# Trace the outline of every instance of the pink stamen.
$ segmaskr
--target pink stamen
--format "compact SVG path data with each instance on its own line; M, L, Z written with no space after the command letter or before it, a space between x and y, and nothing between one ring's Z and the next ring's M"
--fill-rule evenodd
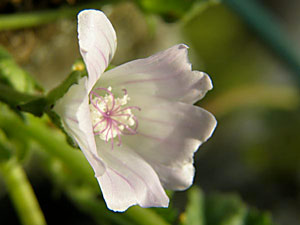
M111 141L111 146L113 151L114 143L114 142L113 138L114 140L113 135L113 129L114 127L112 123L109 125L111 125L110 129ZM108 134L108 133L107 132L107 134ZM108 143L108 140L107 141Z
M129 106L121 109L121 105L116 107L115 99L113 94L109 89L99 87L99 88L94 89L100 91L104 91L110 95L112 99L112 105L109 109L108 102L104 98L94 91L91 91L89 97L90 97L90 101L93 107L104 117L93 126L94 135L98 135L106 133L105 138L107 144L109 140L109 135L111 135L111 144L112 150L114 147L114 139L113 135L115 130L118 137L118 146L121 146L122 143L121 138L121 134L130 135L137 134L138 122L137 118L131 114L126 113L122 112L129 109L131 110L134 109L141 110L141 108L136 106ZM117 120L116 117L127 117L127 119L132 118L135 122L135 127L131 128L127 125ZM106 122L105 128L100 131L96 132L95 130L102 122ZM105 112L101 110L98 106L99 101L105 103L105 108L106 108ZM119 127L119 124L123 126L127 132L122 131ZM125 95L127 95L127 89L122 89ZM93 101L96 99L96 102Z
M98 106L97 106L99 98L98 100L97 98L96 104L93 102L92 97L93 94L97 96L97 94L95 92L91 91L90 96L90 101L93 106L98 110L98 113L99 111L102 115L103 116L105 117L107 115L101 110L100 110ZM103 100L104 102L104 99Z
M110 91L108 89L99 87L99 88L94 89L97 90L103 90L107 92L112 98L112 103L113 103L111 108L110 111L113 110L113 109L115 105L115 99L113 93Z
M94 129L106 119L104 117L103 119L97 122L93 127L93 129Z
M136 130L132 129L127 125L123 123L113 119L115 122L125 127L125 129L126 129L132 133L130 134L136 134L137 133Z
M104 133L105 131L105 129L106 131L109 126L109 122L107 120L106 122L106 127L102 130L98 132L94 133L94 135L98 135Z
M121 106L120 104L119 106L115 108L115 109L110 112L114 113L117 112Z

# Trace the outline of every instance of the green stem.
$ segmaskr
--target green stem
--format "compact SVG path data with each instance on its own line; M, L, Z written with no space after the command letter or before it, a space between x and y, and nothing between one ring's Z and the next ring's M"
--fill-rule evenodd
M21 134L29 139L33 139L50 155L56 158L58 158L63 162L76 174L80 177L84 177L87 181L91 183L96 184L93 174L93 172L87 161L81 152L69 146L66 142L64 137L57 132L54 131L53 128L47 126L45 122L38 118L28 115L28 124L25 124L21 121L15 118L9 118L9 115L5 118L0 118L0 127L4 129L13 129L18 128L18 134Z
M18 112L20 111L32 113L34 115L38 116L42 116L47 105L47 101L43 96L33 95L32 95L25 93L20 92L16 90L10 86L0 83L0 101L4 102L5 103L12 109Z
M0 16L0 31L5 30L11 30L30 27L38 26L50 23L63 18L70 18L75 17L78 12L83 9L90 8L99 8L108 3L117 2L116 0L112 1L102 1L97 3L93 3L72 7L65 6L55 10L47 10L35 12L25 13L9 14Z
M84 177L88 179L86 180L96 185L96 181L94 178L94 174L91 167L85 158L81 151L73 148L66 143L65 139L62 135L58 135L52 128L46 126L44 122L37 118L30 116L30 126L24 126L25 131L30 137L36 141L51 155L62 160L72 170L74 174L76 174L80 177Z
M7 187L8 192L23 225L42 225L46 224L46 222L35 195L30 183L28 180L26 175L21 165L14 159L9 161L1 164L0 169L2 173L3 178Z
M58 137L56 133L50 128L45 125L44 121L41 121L41 119L30 116L28 125L26 125L19 120L18 119L6 117L7 118L0 118L0 127L6 129L10 129L18 127L18 133L22 134L31 139L34 139L44 149L52 156L58 158L70 168L78 177L82 177L86 179L91 185L97 185L96 180L93 175L93 171L81 152L75 150L69 146L61 136ZM131 207L127 212L122 215L132 221L136 224L143 225L168 225L162 218L153 211L149 209L145 209L138 207ZM87 207L92 207L95 212L98 210L104 210L102 204L97 205L93 203L94 204ZM77 199L78 203L84 204L85 199ZM99 188L95 188L95 190L99 190Z
M7 104L11 107L17 107L17 105L34 100L40 98L37 96L31 95L24 93L20 92L16 90L10 86L0 83L0 101L1 101Z

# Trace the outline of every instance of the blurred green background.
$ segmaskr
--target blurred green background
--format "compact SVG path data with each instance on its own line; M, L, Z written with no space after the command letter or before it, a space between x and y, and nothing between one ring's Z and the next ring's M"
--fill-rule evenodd
M92 7L102 9L108 16L116 31L118 39L118 48L112 64L117 65L138 58L145 57L179 43L186 43L189 47L189 57L194 69L204 71L209 74L215 87L197 104L213 113L219 122L212 138L199 149L195 156L196 175L195 184L203 190L193 189L189 191L172 193L172 205L169 209L153 210L170 224L232 224L273 224L300 225L300 131L299 89L300 81L299 53L300 27L300 2L296 0L282 1L276 0L244 1L158 0L114 1L46 0L0 0L0 44L13 56L13 60L33 77L47 91L58 85L69 73L73 64L79 57L76 28L76 15L79 9ZM91 185L86 185L70 171L65 168L59 157L40 151L41 145L34 142L29 144L30 151L21 160L48 224L135 224L133 218L143 215L138 209L127 216L109 214L103 205L97 206L98 202L102 202L101 197L90 193L99 192L91 176ZM11 225L20 223L13 205L8 196L4 182L0 181L0 224ZM236 209L244 209L246 205L258 213L256 209L272 213L273 222L269 221L268 215L258 223L243 219L222 220L230 215L247 215ZM204 223L187 222L191 217L189 208L200 210L197 216L206 218ZM6 65L2 65L0 56L0 72L6 74ZM44 118L48 127L56 134L55 128ZM57 139L64 143L64 138L57 130ZM207 196L204 206L200 204L203 195ZM194 198L199 198L199 202L189 202ZM6 109L2 111L2 118L10 117L3 113ZM205 207L204 211L196 207Z

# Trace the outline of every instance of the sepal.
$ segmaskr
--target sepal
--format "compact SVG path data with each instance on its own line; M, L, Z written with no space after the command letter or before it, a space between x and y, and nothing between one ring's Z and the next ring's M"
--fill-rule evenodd
M58 100L64 96L68 91L70 87L74 84L78 84L79 80L85 76L87 76L87 72L84 70L84 66L82 67L77 63L75 63L73 67L74 71L72 71L70 75L58 86L49 92L46 98L47 100L47 105L48 109L54 108L53 107L57 100Z
M62 130L62 132L66 135L66 139L69 145L75 148L78 148L78 146L76 142L68 133L65 129L62 123L61 117L54 111L52 110L50 111L48 111L47 114L48 116L51 120L58 128Z

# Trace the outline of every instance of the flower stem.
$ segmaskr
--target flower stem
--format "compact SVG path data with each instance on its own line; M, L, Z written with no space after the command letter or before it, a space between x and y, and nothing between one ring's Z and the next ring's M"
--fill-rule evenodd
M91 168L81 152L69 146L66 142L64 137L57 132L52 128L48 126L45 122L38 118L27 114L27 120L28 124L24 124L23 122L17 119L9 118L9 115L5 118L0 118L0 127L7 129L18 127L18 133L19 133L25 136L29 139L35 140L42 148L44 150L50 155L61 160L72 172L80 177L84 177L88 183L97 184L96 180L94 179L93 172Z
M41 210L31 185L27 177L25 172L22 167L17 161L16 159L12 159L0 165L0 171L2 172L2 176L4 180L7 187L8 192L18 214L23 225L45 225L46 223L45 219Z
M59 159L76 174L80 177L84 177L87 182L91 185L97 185L96 180L93 175L91 168L87 162L84 158L82 153L71 148L64 140L57 136L56 132L47 127L42 119L31 117L33 116L28 115L29 123L30 124L26 125L17 119L12 119L8 117L2 119L0 118L0 126L6 129L18 127L18 131L24 135L28 138L33 139L44 149L52 156ZM162 218L153 211L149 209L145 209L138 207L131 207L127 212L122 215L135 224L144 225L168 225ZM95 212L103 210L103 204L95 204L90 202L93 205L89 205L88 207L92 207ZM82 205L85 200L80 199L76 199L76 202ZM99 190L97 187L95 190ZM86 208L87 206L81 206Z

